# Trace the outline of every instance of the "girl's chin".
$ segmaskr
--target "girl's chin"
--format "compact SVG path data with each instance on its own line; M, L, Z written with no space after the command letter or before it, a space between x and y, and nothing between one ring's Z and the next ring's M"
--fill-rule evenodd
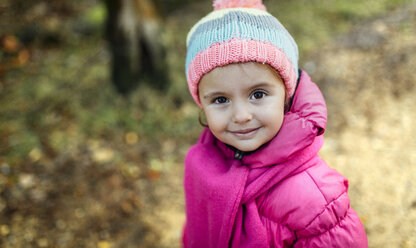
M257 150L261 145L260 143L260 145L256 144L237 144L232 146L239 150L245 152L249 152Z

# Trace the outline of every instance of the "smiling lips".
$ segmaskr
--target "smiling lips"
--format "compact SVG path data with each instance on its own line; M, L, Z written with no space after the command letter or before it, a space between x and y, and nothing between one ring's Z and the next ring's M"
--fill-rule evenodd
M243 139L249 139L254 137L259 129L261 128L259 126L258 128L242 129L243 130L230 131L230 133L231 133L237 137Z

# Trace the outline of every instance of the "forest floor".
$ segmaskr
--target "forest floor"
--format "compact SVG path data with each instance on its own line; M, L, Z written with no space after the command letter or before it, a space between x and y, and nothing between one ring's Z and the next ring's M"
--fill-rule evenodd
M109 56L101 37L82 42L82 34L54 37L56 29L71 29L71 22L61 22L56 18L42 19L50 30L41 43L47 43L47 47L36 48L28 47L1 57L6 60L15 55L21 67L10 69L0 60L0 247L10 248L29 247L179 247L184 220L183 160L189 146L195 142L202 128L197 124L198 110L186 89L183 73L184 50L183 41L186 30L179 35L164 37L177 51L168 58L172 71L170 75L174 83L167 93L159 93L145 86L126 100L115 93L109 82L108 68ZM325 144L320 154L330 166L338 170L349 179L351 204L359 215L366 229L370 247L416 247L416 129L416 14L416 4L411 2L401 7L355 23L347 33L332 36L325 43L312 45L305 58L301 58L300 67L306 70L322 90L328 104L328 124L325 134ZM171 34L200 18L203 11L190 12L186 17L179 12L169 18ZM46 7L39 5L33 15ZM53 47L63 43L66 49Z

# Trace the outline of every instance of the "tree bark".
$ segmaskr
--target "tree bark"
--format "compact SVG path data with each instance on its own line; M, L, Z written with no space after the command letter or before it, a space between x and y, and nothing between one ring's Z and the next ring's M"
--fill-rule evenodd
M168 83L168 70L166 70L165 51L161 38L162 23L160 15L155 6L151 0L104 0L108 11L108 16L106 30L106 36L109 43L109 47L112 58L111 69L112 81L117 91L123 94L127 94L139 85L143 81L147 81L153 86L163 89Z

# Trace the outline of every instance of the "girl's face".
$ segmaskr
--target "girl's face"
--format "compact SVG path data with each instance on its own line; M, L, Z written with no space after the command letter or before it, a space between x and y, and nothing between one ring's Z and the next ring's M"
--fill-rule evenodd
M285 88L283 81L274 70L267 65L253 62L248 63L230 64L222 67L218 67L203 76L198 86L200 100L210 129L214 136L223 142L236 148L242 151L251 151L255 150L265 143L269 141L277 134L281 127L284 116Z

